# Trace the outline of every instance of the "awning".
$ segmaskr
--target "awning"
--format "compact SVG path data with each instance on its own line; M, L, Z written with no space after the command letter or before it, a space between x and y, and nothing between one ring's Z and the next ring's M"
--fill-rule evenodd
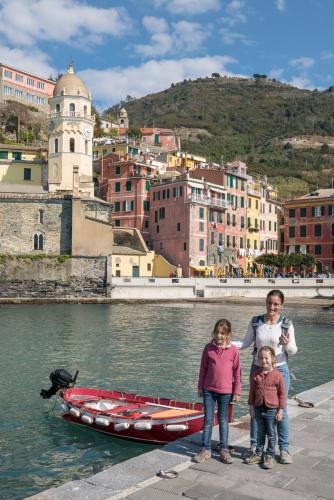
M200 272L204 272L212 270L214 270L214 266L210 265L211 266L189 266L192 268L196 271Z

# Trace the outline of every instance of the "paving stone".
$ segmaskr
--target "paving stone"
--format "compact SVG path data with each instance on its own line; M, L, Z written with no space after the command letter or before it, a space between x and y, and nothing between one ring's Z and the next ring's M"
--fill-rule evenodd
M227 477L231 480L235 480L237 485L240 480L247 481L249 485L254 481L258 481L266 485L282 488L287 485L296 478L296 477L293 471L290 467L286 468L278 464L275 464L272 470L267 471L258 465L253 465L241 464L241 465L230 469L227 474Z
M92 500L94 497L94 500L105 500L110 497L110 491L104 488L88 483L84 481L80 480L67 483L64 485L38 494L32 497L35 500Z
M334 459L331 460L327 458L323 459L320 459L313 467L314 470L321 471L330 472L332 476L334 473Z
M216 460L211 458L212 459L208 459L204 462L197 464L199 463L194 463L191 465L191 469L198 470L220 475L222 474L224 470L229 469L235 464L227 465L228 464L223 464L220 460Z
M151 488L145 488L126 497L124 497L130 500L173 500L180 499L184 498L180 495L175 494L171 492L165 491L159 491L158 496L157 494L157 490L155 490Z
M316 481L311 479L303 478L297 478L294 482L289 485L284 491L284 497L286 491L289 490L299 492L308 492L308 494L313 494L317 496L322 496L328 499L334 499L334 490L333 483L330 484L323 481Z
M157 490L170 491L176 494L181 494L197 481L199 477L200 472L189 469L182 472L182 475L177 478L170 480L162 480L152 485L152 489L153 488Z
M260 482L254 482L246 484L241 484L236 490L241 493L246 495L251 493L254 498L268 500L268 499L273 500L315 500L315 496L311 494L307 493L300 494L284 489L272 487L273 486L264 485Z
M199 500L214 499L218 497L222 492L222 487L215 484L207 484L199 483L184 491L183 497L190 498L190 499Z

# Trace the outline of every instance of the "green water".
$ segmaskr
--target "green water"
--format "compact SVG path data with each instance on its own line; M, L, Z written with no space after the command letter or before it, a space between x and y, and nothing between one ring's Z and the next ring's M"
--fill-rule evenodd
M152 449L151 445L132 442L110 437L67 423L58 417L58 407L53 410L55 399L46 401L39 398L40 388L49 386L48 373L61 366L73 373L79 369L78 385L105 388L111 388L185 400L196 400L197 375L202 348L209 339L214 322L221 317L231 319L235 338L243 338L250 317L263 312L258 306L205 304L157 305L82 305L0 306L1 331L0 384L1 405L0 426L0 499L20 499L68 481L89 476L111 465ZM286 308L285 314L294 321L299 352L289 363L297 380L292 381L291 395L334 378L333 357L334 348L333 313L320 308L295 306ZM241 352L244 382L243 400L236 410L239 415L246 413L247 381L251 358L250 349Z

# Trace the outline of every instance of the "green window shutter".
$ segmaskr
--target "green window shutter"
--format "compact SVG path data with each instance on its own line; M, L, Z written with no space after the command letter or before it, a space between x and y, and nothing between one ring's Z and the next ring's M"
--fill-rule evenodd
M241 208L244 208L245 206L244 201L245 201L244 197L241 197Z
M135 201L131 200L130 205L130 210L133 211L134 209L134 202Z
M115 192L120 192L120 182L116 182L115 185Z

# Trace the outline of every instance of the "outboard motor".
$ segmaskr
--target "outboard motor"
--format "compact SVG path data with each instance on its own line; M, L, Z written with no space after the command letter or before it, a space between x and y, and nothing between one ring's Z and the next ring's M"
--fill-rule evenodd
M69 372L64 369L58 369L50 374L50 379L52 383L51 387L48 390L42 389L40 393L40 396L45 399L49 399L61 389L67 389L75 384L78 373L78 370L73 378Z

